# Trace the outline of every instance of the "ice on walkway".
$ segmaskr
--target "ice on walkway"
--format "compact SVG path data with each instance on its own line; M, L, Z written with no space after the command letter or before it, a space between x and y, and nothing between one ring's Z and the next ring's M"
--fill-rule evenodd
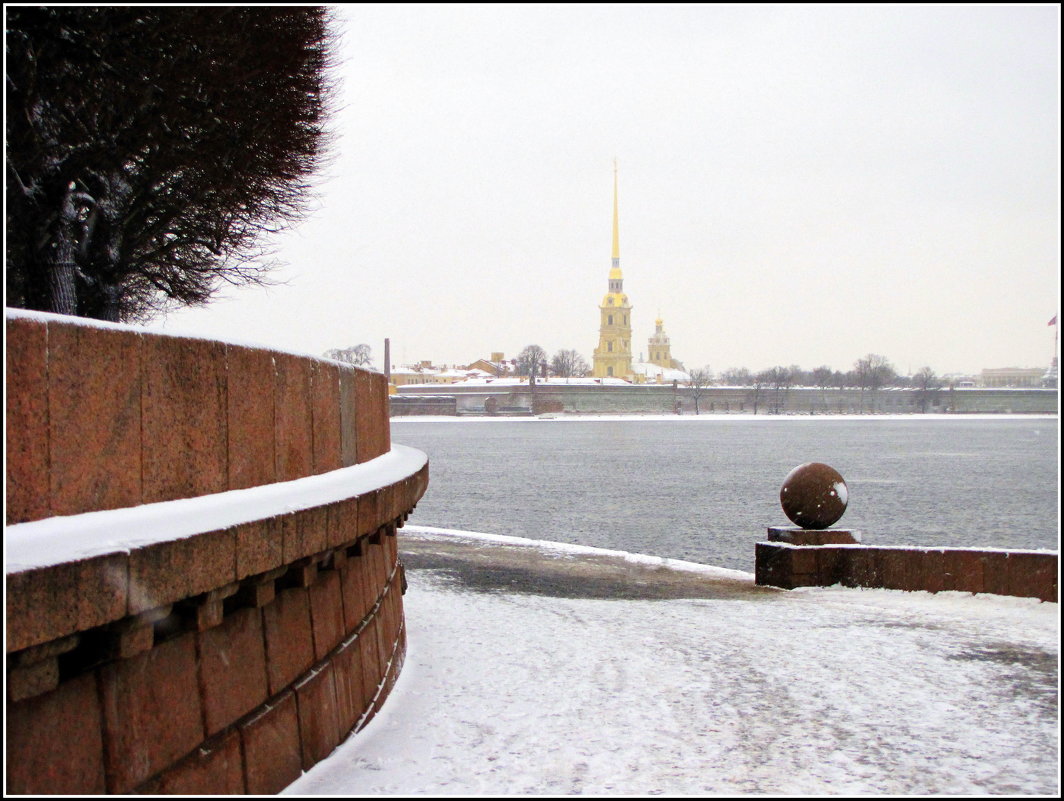
M691 571L676 585L705 581L708 596L638 600L541 594L533 587L469 585L459 572L440 566L408 570L410 588L405 598L410 650L400 678L381 715L286 790L291 794L392 795L653 794L1054 794L1059 788L1058 684L1059 605L986 595L819 588L786 592L754 587L750 574L719 576ZM521 547L415 529L403 534L405 544L460 543L482 561L493 549ZM556 561L587 559L558 550ZM639 562L612 556L630 570ZM726 593L713 590L716 581L731 585ZM543 544L528 552L542 559Z

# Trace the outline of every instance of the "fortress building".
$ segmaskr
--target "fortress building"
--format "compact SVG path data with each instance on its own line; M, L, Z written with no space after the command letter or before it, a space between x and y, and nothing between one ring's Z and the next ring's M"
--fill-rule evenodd
M623 281L619 255L618 195L617 188L617 169L615 161L614 170L613 241L612 250L612 264L608 281L608 290L600 306L600 332L599 343L593 354L593 376L597 378L613 377L625 379L632 379L631 322L632 307L623 291Z

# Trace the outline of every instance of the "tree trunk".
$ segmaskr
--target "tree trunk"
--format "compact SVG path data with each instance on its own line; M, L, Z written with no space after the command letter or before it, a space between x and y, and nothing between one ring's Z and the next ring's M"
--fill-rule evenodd
M76 315L77 311L76 265L74 260L76 211L72 186L68 186L64 192L56 229L45 266L48 276L49 288L48 311L59 314Z
M75 280L76 276L75 266L72 260L57 259L49 268L49 306L48 311L59 314L75 315L77 311L76 288Z

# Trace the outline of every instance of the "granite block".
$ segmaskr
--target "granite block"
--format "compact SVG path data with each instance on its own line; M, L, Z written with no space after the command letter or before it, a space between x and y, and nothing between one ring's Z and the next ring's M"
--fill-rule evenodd
M236 581L236 529L224 529L180 539L162 541L131 550L129 557L129 612L134 614L218 588Z
M105 738L105 761L109 793L128 793L151 776L172 764L202 742L204 735L196 666L195 635L186 634L163 643L133 658L104 665L99 671Z
M313 434L311 404L311 378L312 362L305 358L277 352L274 356L276 366L275 405L277 480L286 481L313 475Z
M295 695L290 691L286 691L267 707L239 727L244 750L246 785L246 792L250 795L271 795L279 793L302 774L302 755L299 724Z
M276 380L273 353L265 350L226 345L228 373L227 396L227 413L228 489L239 489L268 484L278 480L276 446L276 426L274 417L275 389Z
M244 608L226 616L220 625L199 633L199 666L206 730L209 737L265 702L268 696L268 688L262 614L260 609Z
M263 608L269 689L270 694L275 694L287 687L311 667L314 660L314 650L308 589L296 587L279 592L274 601Z
M142 459L143 441L148 441L148 451L155 448L145 429L142 440L142 388L141 377L142 337L134 332L118 331L52 322L48 327L48 367L49 465L51 508L52 515L67 515L139 505L143 496Z
M48 328L42 321L20 318L6 318L5 325L6 463L6 493L5 518L7 525L41 519L50 516L48 353Z
M313 473L318 474L341 468L342 464L342 450L340 378L340 369L338 365L322 361L312 362L312 387Z
M94 674L85 674L61 684L52 692L17 703L6 704L6 792L15 795L83 795L104 794L107 790L105 781L101 707Z
M142 389L144 502L148 503L217 493L228 489L228 457L226 347L224 343L198 339L145 335L143 339L143 385Z
M337 701L332 664L327 664L296 684L294 688L298 709L303 770L308 770L329 755L338 744L341 736Z
M357 416L358 410L356 396L357 369L350 366L341 366L339 370L341 451L341 464L344 468L358 463L357 438Z

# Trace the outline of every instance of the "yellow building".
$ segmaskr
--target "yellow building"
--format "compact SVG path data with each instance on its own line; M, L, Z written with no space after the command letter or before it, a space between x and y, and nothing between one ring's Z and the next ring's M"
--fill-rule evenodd
M619 249L617 170L615 162L612 264L608 281L608 290L600 306L600 331L599 346L594 350L592 375L597 378L612 377L632 379L631 322L631 306L623 290L623 278L620 266Z
M655 320L655 334L648 339L648 363L669 369L683 370L683 364L672 358L670 340L663 330L663 321L660 317Z

